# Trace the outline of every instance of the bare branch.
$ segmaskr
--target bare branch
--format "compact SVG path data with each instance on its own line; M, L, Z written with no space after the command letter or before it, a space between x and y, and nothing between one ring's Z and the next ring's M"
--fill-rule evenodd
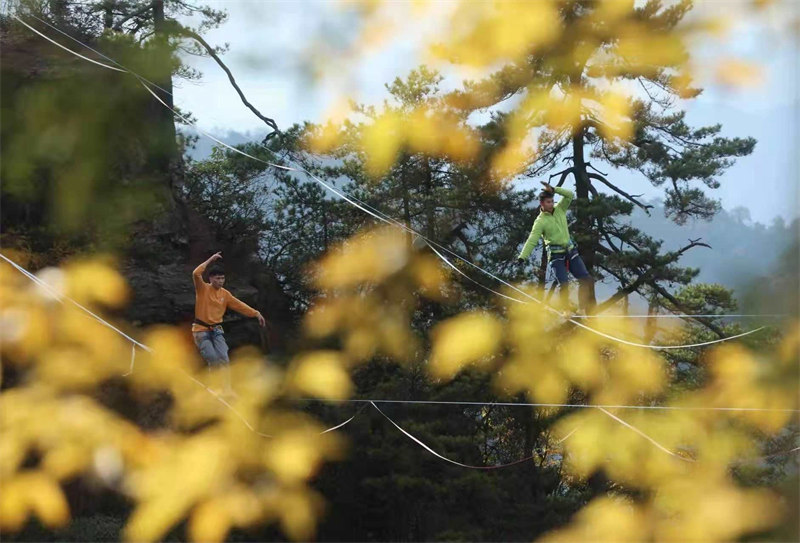
M599 170L595 167L589 162L586 162L585 165L590 168L591 168L600 175L607 176L608 174L603 172Z
M641 208L649 215L649 209L653 209L653 206L639 202L636 195L632 195L627 193L621 189L617 187L611 183L604 177L598 174L592 173L587 173L588 177L591 179L595 179L601 182L636 205Z
M713 248L708 244L700 241L703 238L699 238L695 240L689 239L689 244L678 250L676 254L681 255L687 251L695 247L703 247L711 249Z
M222 60L218 56L214 48L210 45L200 36L196 32L182 26L179 32L184 36L192 38L203 46L209 54L226 73L231 84L234 88L242 101L252 112L269 126L275 132L280 132L276 122L272 119L265 116L249 102L238 85L232 73Z
M548 180L549 180L558 175L562 175L561 176L556 186L560 187L565 183L566 178L569 174L574 172L574 166L566 169L560 172L550 175Z

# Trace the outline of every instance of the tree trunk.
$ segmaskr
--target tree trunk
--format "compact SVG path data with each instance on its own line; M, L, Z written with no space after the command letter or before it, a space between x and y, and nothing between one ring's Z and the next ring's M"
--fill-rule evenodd
M404 158L400 168L401 184L403 191L402 197L403 221L408 229L412 229L410 207L410 201L407 177L406 174L407 158ZM412 246L412 235L410 231L406 231L406 237L407 245L410 249Z
M593 221L585 205L589 203L590 184L584 154L584 129L580 128L575 134L572 139L573 162L576 181L577 210L576 215L575 232L579 241L579 248L581 256L590 275L594 267L595 261L595 248L598 244L597 235L591 227ZM596 304L595 286L593 281L580 281L580 299L584 300L593 308Z
M533 406L528 408L521 408L524 418L524 445L523 458L533 457L534 441L534 410Z
M165 180L171 197L169 213L178 223L177 228L190 225L196 212L187 205L183 196L183 187L185 174L181 151L178 145L174 113L156 101L154 105L157 143L161 150L155 158L157 171L161 172ZM152 14L153 18L154 38L150 46L152 72L148 76L159 88L151 87L153 92L170 108L174 108L172 75L173 67L173 52L170 42L169 26L166 17L164 0L154 0ZM210 240L208 235L202 232L209 228L203 217L194 217L194 222L203 223L201 228L196 229L189 226L183 235L189 246L189 256L192 261L202 260L203 256L208 253Z
M63 30L67 22L67 0L50 0L49 5L52 16L56 27L57 27Z
M106 0L104 6L104 29L109 30L113 28L113 10L115 6L116 2L115 0Z
M174 108L172 74L172 52L164 7L164 0L156 0L153 4L153 17L155 37L153 48L153 54L154 80L159 87L152 89L170 108ZM161 155L161 169L169 176L171 189L176 197L184 179L181 170L182 162L177 143L174 116L171 111L160 104L156 104L159 109L157 116L159 127L160 142L164 151Z
M424 179L425 201L425 216L426 220L425 231L425 235L430 239L435 239L435 213L433 197L433 174L429 158L425 159L425 175Z
M650 344L655 336L657 330L656 328L658 319L654 318L648 318L645 323L644 340L645 344ZM657 296L653 293L648 302L648 315L652 315L656 314L658 307Z

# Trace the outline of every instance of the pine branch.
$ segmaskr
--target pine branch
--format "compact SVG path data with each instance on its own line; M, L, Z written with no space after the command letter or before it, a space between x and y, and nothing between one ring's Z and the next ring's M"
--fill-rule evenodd
M574 165L560 172L558 172L549 176L549 180L556 176L561 175L561 176L556 186L561 187L564 183L567 177L570 173L574 173Z
M631 195L611 183L603 176L593 173L588 173L588 178L598 180L642 209L649 215L649 209L653 209L653 205L644 204L637 200L637 198L643 195Z
M595 312L598 313L605 311L626 295L635 291L640 293L638 289L644 286L650 287L674 305L673 306L684 314L691 315L691 309L686 307L655 280L652 279L652 270L640 271L639 269L637 279L632 283L626 287L619 290L607 300L596 306ZM710 320L705 318L687 316L691 319L701 324L716 334L721 338L725 337L724 332ZM700 246L710 247L710 246L697 240L690 240L689 244L676 253L681 254L693 247ZM618 273L607 267L600 265L601 269L613 276L620 282L624 282L625 278ZM610 250L601 246L599 251L606 254L610 254Z
M694 240L689 239L689 244L682 248L677 251L676 255L681 255L692 248L697 247L703 247L711 249L713 248L708 244L700 241L703 238L698 238Z
M599 314L604 312L607 310L617 302L633 292L638 292L641 287L645 286L646 281L645 274L642 274L633 282L624 287L619 289L611 296L606 300L594 308L593 314ZM623 282L625 278L623 278L611 270L604 266L600 265L599 267L611 275L615 277L618 281Z
M585 165L589 168L591 168L597 173L604 176L607 176L608 174L601 171L595 167L589 162L586 162Z
M148 11L154 8L157 2L154 1L147 4L138 10L134 12L129 14L121 20L117 21L113 27L115 31L122 31L122 26L127 22L132 19L139 17L143 15Z
M691 309L684 306L680 303L681 302L665 289L656 283L654 283L650 286L671 303L679 310L683 313L690 315ZM708 319L697 317L690 317L716 334L721 338L725 337L725 332Z

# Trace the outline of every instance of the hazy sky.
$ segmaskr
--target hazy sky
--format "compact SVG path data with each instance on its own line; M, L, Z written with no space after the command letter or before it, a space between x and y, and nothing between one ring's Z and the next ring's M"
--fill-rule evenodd
M224 59L251 102L264 114L274 118L282 128L303 120L321 121L343 91L354 94L360 102L378 103L386 96L384 84L416 67L420 61L419 50L420 34L435 32L429 20L396 21L398 29L383 47L360 57L356 64L331 52L343 51L355 34L353 21L345 8L334 2L230 0L207 3L229 12L228 22L205 35L210 44L230 44ZM722 187L715 192L726 208L749 207L754 220L768 224L777 213L789 219L798 216L798 196L800 133L800 100L798 96L798 66L800 62L797 41L776 34L773 27L741 23L733 26L724 44L699 50L698 60L716 55L737 56L763 65L763 82L757 87L734 91L710 85L698 99L685 103L690 124L723 124L725 136L753 136L759 141L753 154L741 160L721 179ZM185 60L204 74L199 82L177 82L176 103L193 114L201 127L223 138L229 132L264 132L264 125L241 103L224 74L209 58L189 57ZM625 172L614 172L616 181L634 192L643 192L648 183ZM798 17L800 1L787 0L776 17ZM700 4L700 9L721 10L734 3L721 0L710 0ZM661 191L648 188L646 197L657 197ZM321 79L313 76L321 71L327 75ZM334 62L351 67L346 72Z

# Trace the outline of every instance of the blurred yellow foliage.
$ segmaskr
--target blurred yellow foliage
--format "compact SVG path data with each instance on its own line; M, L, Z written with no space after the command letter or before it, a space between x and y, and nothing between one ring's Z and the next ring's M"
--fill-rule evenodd
M308 480L319 468L323 460L336 457L342 445L334 434L321 434L318 428L308 428L306 429L291 429L277 435L272 445L266 452L265 461L267 466L275 473L279 480L291 485Z
M724 10L699 10L691 19L681 20L692 5L684 2L674 6L658 2L635 2L631 0L606 0L585 4L571 0L483 1L461 0L445 4L438 2L404 3L373 1L359 3L363 36L354 43L355 54L374 50L376 41L368 37L379 33L384 40L404 27L389 21L431 19L439 31L422 35L420 61L443 73L469 74L468 81L453 81L461 90L425 97L409 110L386 104L381 111L370 110L367 122L352 124L342 119L340 107L332 121L311 130L306 141L312 151L327 153L343 147L362 156L369 174L378 179L390 170L403 151L445 157L461 162L484 159L486 149L480 145L466 118L473 112L516 97L510 108L501 108L508 119L497 118L503 137L491 157L491 176L498 180L510 179L525 170L540 155L536 140L545 129L576 133L593 123L601 137L615 143L632 139L631 102L642 91L629 83L645 76L687 98L696 96L692 76L705 76L691 63L689 48L702 40L721 39L732 15ZM735 59L717 59L709 71L722 84L739 87L759 81L756 67Z
M428 253L416 251L405 237L384 228L363 232L326 255L313 270L320 297L303 322L308 339L326 341L326 348L309 350L293 359L285 373L266 364L256 353L244 351L233 359L231 378L238 395L231 411L204 388L220 386L222 376L203 371L188 337L169 327L153 328L144 339L153 352L137 352L136 369L125 382L135 397L154 391L167 391L173 399L167 427L146 432L88 396L99 384L127 371L130 343L72 307L36 293L39 289L0 265L0 289L5 315L17 315L24 326L3 340L4 362L32 378L0 394L0 477L9 482L0 499L0 527L18 531L32 514L50 526L62 526L70 516L58 483L82 474L121 489L137 504L124 532L127 540L156 541L185 518L193 541L223 541L231 529L277 521L290 538L309 539L322 508L321 498L306 486L324 462L341 457L343 442L306 417L279 410L270 404L287 393L341 400L353 393L348 369L377 356L402 361L426 359L431 377L449 379L471 365L493 372L496 391L509 395L522 391L534 402L643 405L659 402L671 410L580 409L564 414L554 428L552 440L562 440L563 466L569 477L586 478L600 470L619 484L642 491L645 498L634 504L610 495L591 502L570 525L547 536L545 540L695 540L725 541L772 526L783 517L775 494L766 489L740 487L730 475L730 466L759 454L754 445L765 435L774 435L790 424L798 400L796 384L784 377L794 371L800 333L795 325L777 348L777 363L768 352L757 355L740 345L723 345L703 357L709 371L706 386L680 393L670 392L666 360L656 352L613 342L584 329L565 324L559 313L537 304L508 302L499 312L473 311L454 316L433 327L428 350L412 330L411 319L421 299L446 301L446 274ZM603 333L632 339L636 333L627 319L595 319L592 324ZM108 298L84 288L86 303L107 303ZM36 467L24 463L33 450L42 458ZM706 409L731 406L756 408L748 411ZM268 439L251 431L243 421L248 421ZM330 347L333 338L340 338L339 348ZM97 276L113 276L110 268Z
M408 257L402 233L395 229L384 228L378 230L362 232L331 251L320 260L315 277L315 284L320 288L349 287L369 281L381 281L399 270L406 264Z
M553 432L562 442L565 476L585 479L600 470L619 485L638 492L637 502L610 495L592 500L566 527L544 537L545 541L733 540L774 525L783 514L775 494L767 489L740 487L730 473L731 464L757 455L757 440L785 429L799 403L795 377L800 328L795 327L778 348L778 358L734 345L711 350L705 358L710 378L700 389L676 393L668 389L668 365L663 357L651 351L621 345L565 323L557 315L534 303L509 305L498 312L477 311L455 316L435 326L429 347L411 328L419 300L447 301L446 275L433 256L414 251L403 234L386 228L363 231L324 256L310 272L320 295L302 323L307 338L326 345L296 357L285 374L250 352L235 356L230 375L239 397L223 405L207 388L219 388L223 376L203 370L188 335L168 326L150 329L143 340L153 351L136 351L136 370L122 382L134 399L165 392L173 401L164 427L145 431L92 397L92 391L127 372L131 343L58 297L69 296L96 311L123 306L130 294L123 278L101 259L84 260L41 272L53 289L37 288L5 264L0 267L0 340L4 366L22 377L0 393L0 529L19 531L32 515L54 529L69 521L69 510L60 483L81 474L123 491L136 505L124 531L128 541L155 541L186 518L193 541L223 541L231 529L276 521L293 540L312 539L323 502L307 485L325 461L339 459L344 444L307 417L280 411L273 403L284 394L309 394L338 401L353 393L348 369L379 356L401 362L428 359L428 372L435 378L451 378L470 365L491 371L496 391L509 396L523 391L532 402L662 406L676 410L579 409L562 415ZM480 2L461 0L445 11L444 32L426 46L431 58L476 70L484 79L448 96L429 96L408 107L362 108L363 123L338 118L309 131L304 141L314 151L357 153L373 178L383 176L403 153L416 153L466 162L486 158L478 135L467 120L471 112L517 94L499 135L500 147L489 159L490 174L499 181L520 173L536 159L543 132L574 133L593 123L611 146L632 138L632 97L615 82L653 75L688 98L696 68L690 63L687 42L699 32L716 34L721 26L708 21L676 29L657 3L605 0L584 11L585 3L566 0L523 2ZM81 195L64 187L87 186L76 179L93 176L100 166L75 163L60 182L64 224L74 223L82 210ZM753 67L731 59L715 67L720 82L740 86L759 79ZM38 142L67 160L79 137L57 138L36 128ZM616 337L637 336L625 320L600 319L592 326ZM364 34L371 47L386 37L369 27ZM380 2L370 2L362 17L380 17ZM433 3L414 3L415 17L424 17ZM16 164L15 176L28 178L27 164ZM731 406L748 407L750 411L704 410Z
M330 153L347 141L357 153L363 154L366 172L377 179L390 169L401 152L427 153L433 156L446 156L457 161L466 161L472 158L479 149L478 138L462 117L425 103L408 111L387 108L381 113L373 115L369 122L356 125L347 121L339 122L329 121L320 127L313 128L306 136L305 143L313 152Z
M718 64L716 70L717 81L725 85L738 88L749 86L757 86L763 82L763 75L761 67L753 63L750 63L735 59L725 59Z
M352 385L347 371L344 357L337 351L324 351L320 350L298 356L292 362L289 372L289 385L299 392L324 399L339 400L348 398L352 391Z
M563 466L569 476L585 479L601 470L618 485L642 491L643 498L635 503L611 495L592 501L568 526L544 537L544 541L613 541L680 540L726 541L773 526L783 517L776 494L769 489L749 489L739 486L730 474L730 467L759 454L756 444L765 435L776 435L790 424L798 404L797 383L784 378L794 370L800 334L794 326L777 350L781 358L776 364L768 353L758 356L741 345L726 344L706 353L709 377L706 387L679 393L670 390L668 361L658 352L612 341L585 329L565 324L559 312L535 303L505 301L501 315L473 310L447 319L432 329L428 371L432 377L450 379L463 369L476 365L493 373L496 391L505 396L525 392L532 402L643 406L662 405L667 409L585 408L566 413L554 427L553 442L563 440ZM311 337L346 337L366 320L379 323L391 304L411 305L420 285L407 277L420 255L408 253L391 275L377 270L359 286L347 275L329 283L317 306L306 317L306 328ZM629 319L592 319L591 326L601 333L637 341L638 332ZM405 296L379 299L374 293L395 289L404 284ZM717 407L747 407L765 410L713 410ZM529 288L528 295L541 299L542 292ZM317 273L324 276L327 270L323 262ZM373 259L386 249L374 249ZM345 340L342 353L350 352Z
M647 516L638 506L632 503L627 503L621 499L600 498L593 501L579 512L569 527L550 533L538 541L549 543L563 543L579 541L611 542L620 543L630 542L635 543L648 540Z
M429 371L434 377L450 379L467 364L477 364L482 365L488 363L492 355L496 354L503 340L503 327L497 319L488 313L463 313L436 326L432 332L433 340L430 362Z
M10 532L22 529L31 515L55 529L69 522L69 508L59 484L82 475L126 494L136 505L123 533L129 541L157 541L185 518L193 541L224 541L230 529L277 521L292 538L312 538L320 509L320 498L305 486L323 462L340 456L342 442L332 433L320 435L322 428L307 417L290 416L269 405L289 388L284 375L260 356L246 350L234 356L230 378L238 395L228 408L208 390L221 387L223 375L203 370L189 335L171 327L155 327L142 340L152 351L135 350L135 370L128 376L131 342L75 307L66 295L102 314L98 306L118 307L128 298L124 279L101 260L87 260L41 274L56 285L61 302L6 265L0 265L2 318L10 323L2 343L3 364L21 376L0 394L0 477L4 483L0 497L0 529ZM92 398L99 386L112 381L128 388L132 397L144 401L154 393L167 393L172 399L166 426L148 432ZM334 372L329 361L291 375L293 387L345 397L351 387L344 367Z
M549 0L543 0L534 2L458 2L448 21L447 39L430 46L432 57L474 66L490 66L502 61L521 60L559 37L561 30L557 2Z
M3 481L3 491L0 497L0 528L9 531L20 530L30 513L35 514L46 527L57 528L65 525L69 519L69 512L66 500L57 481L44 473L36 471L22 471Z

